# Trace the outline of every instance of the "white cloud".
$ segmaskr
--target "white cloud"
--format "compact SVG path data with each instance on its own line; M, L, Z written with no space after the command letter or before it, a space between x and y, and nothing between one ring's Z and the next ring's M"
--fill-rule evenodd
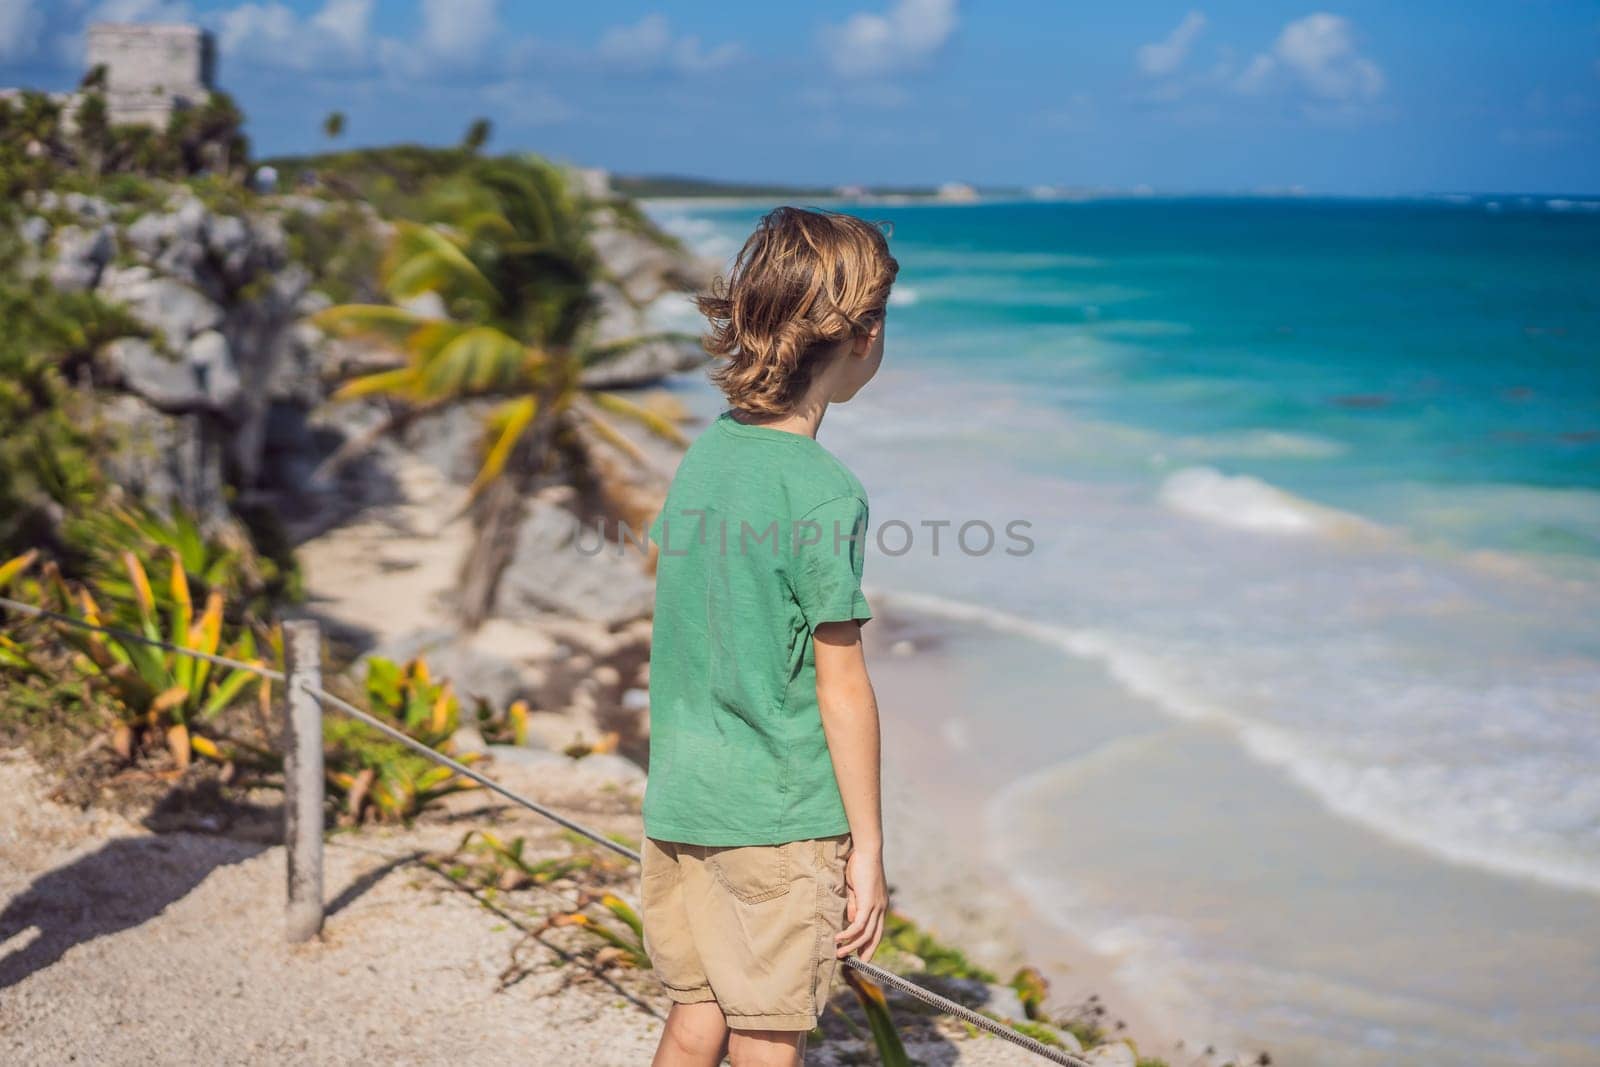
M1206 24L1206 17L1200 11L1189 11L1165 39L1140 46L1136 53L1136 61L1142 73L1152 77L1170 74L1180 67Z
M486 86L481 97L499 109L494 118L514 127L536 127L556 124L568 121L575 117L574 109L565 101L541 86L513 79Z
M646 71L673 70L683 73L696 73L724 67L736 60L741 53L740 45L729 42L709 49L702 46L698 37L690 35L675 37L665 16L651 13L635 24L613 27L603 34L596 50L602 60L627 68Z
M398 79L436 77L444 70L491 67L504 70L508 53L504 42L498 39L502 33L497 0L421 0L422 30L415 42L386 38L379 43L380 62L387 73Z
M227 55L246 58L259 64L305 70L326 69L329 65L359 63L367 54L373 0L327 0L321 9L304 20L286 5L277 2L247 3L219 14L218 37L221 50Z
M822 43L835 70L845 76L882 76L917 65L941 49L954 32L958 21L956 0L896 0L886 14L862 13L851 15L842 25L824 27Z
M192 20L192 11L189 4L180 0L104 0L88 14L87 22L158 23L182 23Z
M43 22L42 16L35 10L31 0L0 0L0 58L9 59L20 58L32 52L37 44Z
M442 58L469 59L493 41L500 27L497 0L421 0L423 23L422 45L427 51Z
M1258 54L1251 61L1244 71L1239 76L1234 83L1239 92L1254 93L1264 89L1277 67L1277 63L1270 55Z
M494 40L500 31L496 0L420 0L421 29L414 39L383 38L377 44L378 65L394 81L407 83L424 78L432 78L473 67L503 69L501 50L485 50L485 45Z
M324 6L310 21L313 30L325 35L343 51L357 56L366 50L374 4L373 0L327 0Z
M1348 104L1372 101L1382 94L1386 79L1379 65L1356 50L1350 23L1343 17L1323 12L1309 15L1288 24L1284 27L1269 53L1258 54L1235 82L1235 87L1242 92L1259 92L1270 84L1280 71L1292 78L1309 93L1323 101Z

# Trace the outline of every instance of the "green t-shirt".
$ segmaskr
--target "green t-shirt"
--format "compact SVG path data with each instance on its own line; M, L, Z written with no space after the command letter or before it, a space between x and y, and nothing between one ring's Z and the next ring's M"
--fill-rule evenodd
M849 829L818 711L812 632L823 622L871 618L860 584L867 523L866 494L856 476L811 437L743 423L724 413L688 448L649 536L660 547L650 673L650 764L643 809L645 834L655 839L716 846L771 844L843 833Z

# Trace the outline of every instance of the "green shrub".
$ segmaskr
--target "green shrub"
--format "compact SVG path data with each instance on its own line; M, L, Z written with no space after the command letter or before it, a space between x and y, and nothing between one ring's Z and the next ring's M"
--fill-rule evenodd
M432 803L451 793L476 787L476 783L396 742L365 724L329 708L324 717L325 759L329 784L342 803L341 821L354 825L369 817L381 821L408 821ZM438 752L452 754L452 737L459 724L459 702L448 683L434 683L423 660L418 659L401 666L385 658L368 659L365 695L368 713ZM455 757L464 764L476 761L475 753Z

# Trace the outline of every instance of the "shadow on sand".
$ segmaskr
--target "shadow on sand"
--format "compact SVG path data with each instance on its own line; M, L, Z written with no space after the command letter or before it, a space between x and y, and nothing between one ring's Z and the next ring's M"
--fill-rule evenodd
M264 844L191 834L118 838L67 864L37 877L25 891L8 901L0 915L0 947L34 927L38 933L0 957L0 991L10 987L61 959L72 947L141 925L190 892L217 868L246 860L264 851Z

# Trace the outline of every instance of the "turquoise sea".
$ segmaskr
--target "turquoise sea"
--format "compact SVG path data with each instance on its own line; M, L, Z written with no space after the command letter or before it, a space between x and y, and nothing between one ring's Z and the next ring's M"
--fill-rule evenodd
M883 374L857 401L829 413L822 440L858 472L872 497L874 527L899 519L915 532L869 548L869 579L901 607L981 624L1032 652L1091 659L1160 718L1080 731L1088 713L1067 693L1052 705L1020 667L986 684L1037 702L1030 728L1089 739L1072 757L1025 769L995 803L1047 812L1029 840L1060 838L1059 851L993 843L995 858L1052 918L1117 958L1174 1017L1300 1054L1286 1063L1600 1063L1600 652L1600 200L1476 197L1405 200L1121 199L964 205L858 204L844 209L890 223L900 265ZM653 216L705 253L727 259L767 205L658 204ZM1006 524L1023 521L1033 550L1007 555ZM1091 839L1109 859L1085 869L1081 845ZM984 526L1000 532L996 549L982 552Z

